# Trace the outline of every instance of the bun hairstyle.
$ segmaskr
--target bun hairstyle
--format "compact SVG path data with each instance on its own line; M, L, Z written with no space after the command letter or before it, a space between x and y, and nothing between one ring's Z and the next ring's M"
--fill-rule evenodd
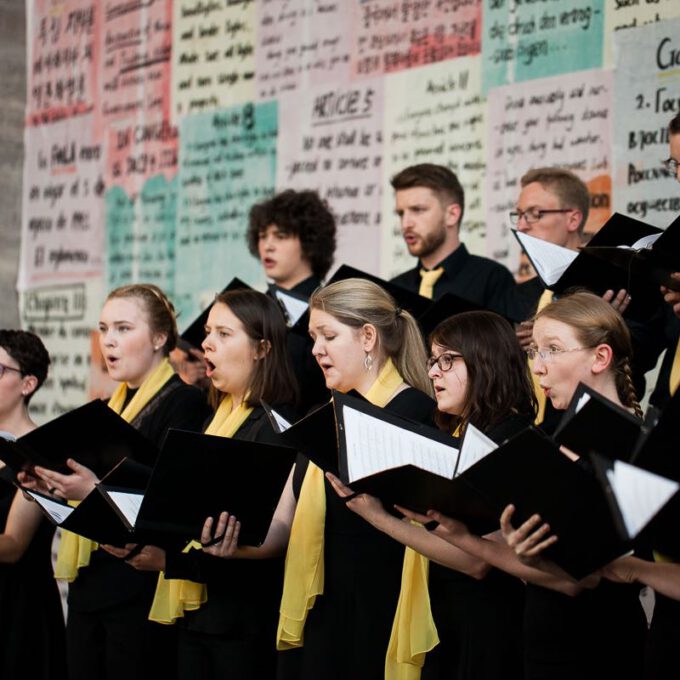
M131 284L119 287L110 292L106 299L126 298L139 300L147 316L147 320L153 334L163 334L167 337L162 349L166 357L177 346L178 334L175 309L172 303L163 291L157 286L153 284Z
M386 358L390 358L406 383L424 392L429 395L433 395L431 383L427 375L426 366L427 356L420 330L413 316L397 306L393 297L379 285L365 279L351 278L334 283L316 290L312 295L309 302L310 309L318 309L329 314L345 325L358 329L368 323L376 327L378 339L378 351Z
M27 405L31 398L44 382L47 376L50 359L49 355L43 343L39 337L31 332L20 330L8 330L2 329L0 333L0 345L18 365L23 376L34 376L37 380L37 386L32 392L23 398Z
M511 325L499 315L489 311L472 311L455 315L441 322L430 335L430 343L461 354L467 371L468 381L463 412L456 416L438 411L436 416L437 424L443 429L453 433L458 427L462 435L469 422L484 432L512 414L524 416L532 422L535 418L537 405L525 353L521 349Z
M631 365L632 349L629 330L620 314L608 303L598 296L586 291L579 291L560 298L548 305L536 315L535 320L545 317L565 323L574 329L580 343L585 347L594 347L604 343L611 347L613 355L612 364L618 396L622 403L633 410L638 417L643 418L643 413L637 398L633 382Z

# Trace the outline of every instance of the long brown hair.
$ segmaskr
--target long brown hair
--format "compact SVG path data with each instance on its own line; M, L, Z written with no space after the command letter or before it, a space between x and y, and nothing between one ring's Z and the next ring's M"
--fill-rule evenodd
M461 354L466 366L468 381L463 412L457 416L437 411L436 420L441 428L453 432L459 427L462 434L469 422L484 432L512 414L525 415L529 421L535 418L537 406L526 357L520 347L512 327L504 318L492 312L484 311L472 311L455 315L441 322L431 334L429 342Z
M580 343L585 347L595 347L601 344L606 344L612 349L613 357L612 364L617 392L620 400L626 406L634 409L636 415L642 419L643 414L633 385L631 364L632 350L630 333L621 315L608 303L598 296L586 291L578 291L560 298L544 308L536 315L535 319L548 318L564 323L573 328Z
M296 404L298 397L298 387L287 349L286 323L279 307L271 298L264 294L250 289L240 289L219 293L214 302L226 305L242 324L246 333L253 342L264 346L263 357L256 362L247 397L247 406L257 405L262 401L272 404ZM214 404L214 396L211 387L211 400Z
M310 309L319 309L329 314L342 323L356 329L360 328L365 324L372 324L377 330L379 350L392 361L406 383L432 396L432 387L426 372L426 354L422 336L415 320L411 314L398 308L393 297L380 286L368 280L357 278L349 278L318 289L312 295L309 302Z

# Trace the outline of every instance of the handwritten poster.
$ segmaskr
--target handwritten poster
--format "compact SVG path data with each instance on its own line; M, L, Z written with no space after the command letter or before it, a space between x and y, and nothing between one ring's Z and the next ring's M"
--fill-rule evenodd
M25 157L23 190L21 260L18 286L20 290L48 283L75 281L102 274L103 233L102 224L103 204L102 199L104 190L102 144L94 139L92 113L37 127L27 127L25 133Z
M522 2L518 0L484 0L483 56L484 60L483 84L485 93L490 88L509 83L555 75L563 73L601 67L604 19L604 0L572 0L568 3L557 0L550 0L543 2Z
M613 63L613 37L616 32L635 28L668 19L680 17L680 3L675 0L618 0L606 3L605 28L605 65L610 67Z
M251 205L266 198L273 193L276 174L277 102L256 104L249 104L191 116L183 119L180 130L180 164L178 177L176 294L175 302L181 312L183 323L188 323L235 276L254 286L265 281L260 263L248 253L246 239L249 209Z
M340 83L349 80L351 45L351 16L352 4L347 2L328 2L321 0L262 0L257 3L257 22L256 73L257 95L260 99L269 99L283 93L324 83Z
M489 94L489 143L487 151L487 255L502 262L512 270L517 270L519 249L509 231L510 226L508 212L513 209L521 189L520 179L529 169L547 166L567 168L577 174L588 186L591 197L591 209L585 231L596 231L606 220L611 210L611 139L612 79L610 71L592 70L526 83L518 90L510 86L494 89Z
M480 53L481 46L481 0L422 0L407 2L396 0L374 0L370 2L354 3L352 72L355 77L373 76L452 59L456 57Z
M173 21L172 85L173 121L185 115L212 109L222 108L254 99L256 94L255 81L255 34L256 16L254 0L229 0L224 2L199 0L175 0Z
M97 71L98 47L96 40L101 20L100 5L89 0L72 0L68 2L56 2L48 0L35 0L27 14L27 46L28 84L26 118L28 125L37 125L92 111L97 97Z
M106 207L107 259L107 280L109 289L133 282L155 283L169 295L173 294L175 269L175 231L177 192L176 188L177 178L168 183L161 174L148 180L139 194L132 200L121 187L112 187L107 192L105 202Z
M663 167L662 160L669 157L668 138L668 123L680 109L680 21L673 20L616 33L614 45L616 56L615 83L614 154L615 164L614 181L616 210L663 228L669 225L680 211L680 192L672 174Z
M43 340L51 359L47 380L31 401L31 414L40 424L81 405L87 400L88 381L90 362L91 331L97 324L101 301L100 285L94 280L87 283L78 283L40 287L24 292L20 297L20 314L23 328L37 334Z
M277 188L315 189L328 203L335 216L338 230L335 264L345 263L370 272L378 272L380 262L380 188L383 147L382 138L383 93L381 80L374 80L352 85L318 88L301 95L292 94L280 97L280 129L286 133L278 136Z
M483 196L486 161L485 142L486 101L480 94L481 66L480 56L457 59L453 62L436 64L391 75L385 82L385 109L383 129L384 145L383 176L383 214L381 274L389 279L413 266L413 257L409 254L403 241L398 219L394 213L394 192L389 183L390 178L409 165L428 162L447 166L457 175L465 191L466 205L460 233L461 238L472 252L484 255L485 217Z

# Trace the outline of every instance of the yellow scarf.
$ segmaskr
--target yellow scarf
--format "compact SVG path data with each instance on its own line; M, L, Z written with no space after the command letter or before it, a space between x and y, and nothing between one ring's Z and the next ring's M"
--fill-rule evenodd
M156 591L149 615L150 620L165 624L174 624L177 618L184 616L184 612L196 610L207 601L207 588L205 584L183 579L166 579L163 572L159 572ZM230 438L237 432L252 412L253 408L245 406L243 401L237 408L232 410L232 396L224 396L213 418L205 431L205 434ZM182 552L187 553L193 549L201 549L201 543L192 540Z
M531 375L534 391L538 405L538 409L535 421L535 425L540 425L543 421L545 416L546 402L546 397L544 392L540 386L539 378L532 370ZM536 313L540 312L543 308L552 303L554 295L552 291L546 288L543 292L539 300ZM529 361L530 370L533 366L531 361Z
M432 270L421 269L420 272L421 280L419 288L419 295L423 296L430 299L433 299L434 293L434 286L444 272L444 267L439 267Z
M679 340L676 347L670 375L669 388L672 397L680 384L680 340Z
M126 383L119 384L107 405L123 418L128 423L132 421L175 373L166 357L147 377L141 385L133 398L121 414L127 393L127 387ZM55 569L55 578L64 579L71 582L77 578L79 568L90 565L91 553L98 548L98 543L67 531L62 531Z
M304 646L304 627L308 612L314 605L316 596L323 593L324 583L324 556L325 493L323 472L310 461L302 486L292 526L286 559L284 584L277 637L277 649L282 650ZM417 648L415 654L421 653L419 641L410 639L410 632L403 624L403 618L422 608L416 604L422 602L421 594L425 596L426 608L429 613L429 595L421 588L423 563L420 556L414 553L417 559L405 555L405 565L402 577L402 594L406 590L405 601L413 604L409 613L405 607L397 611L395 624L400 632L399 643L401 648ZM392 362L388 360L366 395L368 401L382 407L386 405L403 381ZM427 582L427 560L425 560L425 585Z

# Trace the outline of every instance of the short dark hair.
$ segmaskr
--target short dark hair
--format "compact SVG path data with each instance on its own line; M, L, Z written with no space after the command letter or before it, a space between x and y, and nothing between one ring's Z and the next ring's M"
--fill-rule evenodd
M261 360L257 362L247 400L249 405L256 405L263 401L272 404L296 404L298 399L298 386L287 348L287 329L285 320L278 304L270 297L260 292L249 289L238 289L221 293L216 296L215 302L225 304L241 322L247 335L256 343L266 342L268 350Z
M431 189L445 205L457 204L461 207L460 223L463 217L465 205L465 199L463 187L455 174L447 167L440 165L428 163L423 163L410 166L402 170L391 178L391 185L395 191L403 190L418 187L425 187Z
M35 390L23 398L27 405L33 395L39 389L46 379L50 362L50 357L43 343L39 337L31 332L20 330L11 330L1 329L0 334L0 345L18 365L22 375L34 376L37 380L37 385Z
M559 199L561 207L578 209L582 214L582 220L577 231L582 232L588 217L590 206L590 196L587 186L579 177L569 170L553 167L542 167L530 170L521 177L520 182L522 188L532 183L538 183L551 192Z
M469 423L484 432L512 414L524 416L532 422L538 410L526 356L518 342L511 324L498 314L486 311L472 311L455 315L441 322L430 335L430 343L461 353L467 370L468 381L463 412L457 416L440 412L436 416L437 424L452 433L458 428L463 432Z
M669 134L672 135L680 134L680 112L678 112L669 123Z
M288 189L260 203L253 205L250 211L247 238L250 253L259 259L258 248L259 235L274 223L280 231L299 237L303 256L309 262L314 275L321 279L325 277L332 263L336 245L336 226L335 219L326 202L322 200L316 191L308 190L297 191Z

